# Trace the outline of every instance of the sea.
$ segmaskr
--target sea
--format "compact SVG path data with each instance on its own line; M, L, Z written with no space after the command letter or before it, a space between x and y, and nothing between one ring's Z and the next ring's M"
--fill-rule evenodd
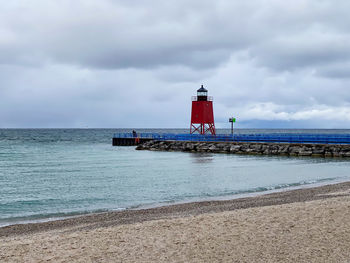
M261 194L269 192L340 182L350 180L350 159L298 157L250 156L226 154L171 152L137 151L134 146L125 147L112 147L112 138L114 133L123 132L131 132L131 129L0 129L0 226L23 223L48 221L90 213L146 208L179 203L208 200L221 200ZM235 133L323 133L343 133L350 134L350 130L286 130L238 129ZM180 133L189 133L186 129L137 129L137 132ZM230 133L230 130L218 130L218 133Z

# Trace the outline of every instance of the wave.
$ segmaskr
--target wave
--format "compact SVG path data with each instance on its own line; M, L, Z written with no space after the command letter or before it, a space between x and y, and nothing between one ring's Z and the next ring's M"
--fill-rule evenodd
M349 179L348 178L336 177L331 178L325 178L314 180L307 180L294 183L289 183L273 185L269 186L252 188L243 190L226 191L216 194L204 193L200 195L185 195L178 197L169 198L160 202L155 202L143 204L136 204L126 208L127 209L142 209L158 207L166 205L178 204L192 202L205 201L222 200L239 198L245 195L254 194L264 194L272 192L277 192L282 190L295 189L301 188L304 186L313 186L325 184L335 182L341 182Z

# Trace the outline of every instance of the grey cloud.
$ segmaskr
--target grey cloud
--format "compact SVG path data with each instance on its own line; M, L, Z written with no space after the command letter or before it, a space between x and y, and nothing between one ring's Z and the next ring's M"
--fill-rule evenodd
M105 1L80 1L52 1L48 3L40 0L36 6L27 4L5 8L1 14L7 25L5 37L6 45L0 45L0 59L1 63L35 64L53 60L59 63L75 64L84 67L115 69L128 67L137 68L150 68L166 65L182 65L198 69L207 68L214 68L228 60L231 55L242 50L250 50L252 55L260 65L270 67L276 70L293 70L299 67L321 64L329 60L349 59L349 39L342 32L324 37L323 31L329 27L331 32L338 28L339 21L333 21L337 14L350 5L340 0L336 9L331 1L297 1L292 3L272 1L267 5L265 1L257 0L244 3L240 1L190 1L168 1L153 1L151 6L148 1ZM344 20L349 23L349 19L345 16Z
M305 116L314 124L319 126L322 114L347 116L350 98L348 90L350 62L350 18L347 14L350 7L350 1L327 1L297 0L292 2L275 0L230 1L226 0L178 1L129 1L99 0L55 1L37 0L35 5L28 1L10 1L3 3L0 10L0 127L12 126L49 127L59 126L82 127L136 127L134 123L146 127L186 127L189 122L191 98L200 84L204 84L214 98L215 115L225 128L227 116L234 114L243 116L245 123L261 125L261 121L271 121L306 124Z
M155 71L156 76L161 80L168 82L175 82L179 83L188 82L200 82L202 79L212 75L215 74L215 70L211 68L207 69L197 70L189 67L179 66L171 66L167 67L161 67L156 70Z
M326 37L318 35L309 35L305 34L302 36L293 36L282 39L277 39L261 45L252 51L253 56L256 57L259 64L269 67L277 71L290 70L294 70L306 67L311 67L316 68L329 63L333 63L339 61L349 61L350 57L350 37L344 36L335 36L331 35Z
M324 66L317 69L316 74L322 77L324 77L334 79L349 79L350 77L350 62L345 62L343 63L330 63Z
M191 5L186 1L178 1L173 4L157 1L152 5L146 4L130 5L117 1L104 1L85 3L79 0L80 5L64 2L52 4L42 3L48 10L29 5L24 8L15 8L11 9L13 13L18 12L16 19L3 13L4 20L8 20L9 27L14 38L11 45L1 46L1 61L6 64L9 58L3 54L11 54L13 63L21 63L24 57L28 60L49 60L54 60L61 63L76 64L85 67L107 68L142 67L150 67L177 64L198 68L214 67L228 59L231 53L236 49L240 49L256 38L257 33L252 34L247 30L240 30L246 26L252 27L247 16L237 19L242 13L237 8L249 9L252 5L223 2L221 7L210 1L194 1Z

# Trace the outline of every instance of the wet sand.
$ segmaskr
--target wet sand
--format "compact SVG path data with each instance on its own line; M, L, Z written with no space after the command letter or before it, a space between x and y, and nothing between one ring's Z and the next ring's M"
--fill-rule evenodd
M275 193L261 196L223 201L215 201L191 203L148 209L96 214L43 223L17 225L0 228L0 262L350 262L350 182L333 185Z

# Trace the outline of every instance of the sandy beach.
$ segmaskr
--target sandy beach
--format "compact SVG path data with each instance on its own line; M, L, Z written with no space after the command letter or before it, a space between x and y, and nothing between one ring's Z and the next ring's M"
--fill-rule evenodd
M261 196L223 201L215 201L191 203L148 209L96 214L43 223L17 225L0 228L0 262L350 262L350 182L312 188L281 192Z

